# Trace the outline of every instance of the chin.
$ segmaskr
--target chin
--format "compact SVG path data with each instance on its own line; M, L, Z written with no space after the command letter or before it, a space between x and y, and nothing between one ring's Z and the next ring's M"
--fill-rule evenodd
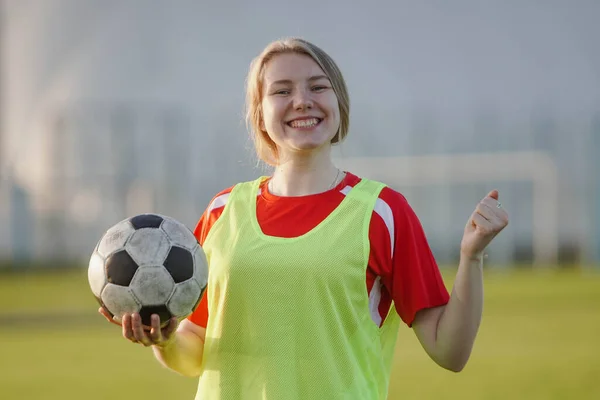
M322 149L329 145L330 141L317 141L319 142L313 141L315 142L307 141L302 141L304 142L300 142L290 143L289 147L297 151L310 151L315 150Z
M324 147L330 144L332 137L321 135L308 135L301 137L290 137L288 143L288 147L299 150L310 150L319 149Z

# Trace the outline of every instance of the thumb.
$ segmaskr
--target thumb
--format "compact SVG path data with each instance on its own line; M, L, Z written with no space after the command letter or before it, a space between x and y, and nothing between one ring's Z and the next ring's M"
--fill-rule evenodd
M101 314L110 322L116 325L121 326L122 326L120 322L115 321L111 314L103 307L100 307L98 311Z
M485 197L490 197L494 199L494 200L498 200L499 198L499 194L498 190L495 189L488 193L489 194Z

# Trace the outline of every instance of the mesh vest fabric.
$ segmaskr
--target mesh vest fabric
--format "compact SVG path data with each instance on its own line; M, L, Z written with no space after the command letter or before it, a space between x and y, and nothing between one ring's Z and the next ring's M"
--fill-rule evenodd
M196 398L206 400L266 400L343 399L380 400L386 398L392 359L400 320L393 306L382 327L378 327L371 319L365 279L370 248L368 232L373 207L384 184L364 179L351 189L337 208L317 226L302 236L291 238L268 237L261 230L256 217L256 198L264 176L257 180L236 185L230 194L223 213L211 229L203 245L209 262L208 304L209 312L203 358L203 367Z

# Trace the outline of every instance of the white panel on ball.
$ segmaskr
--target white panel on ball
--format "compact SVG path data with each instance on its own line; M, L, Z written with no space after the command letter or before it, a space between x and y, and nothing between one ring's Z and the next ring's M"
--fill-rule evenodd
M145 306L152 306L165 304L173 292L175 283L167 270L162 266L152 266L148 267L139 267L130 283L130 287L137 299Z
M184 282L176 284L174 293L168 301L167 306L172 315L179 318L189 316L194 310L190 308L194 305L199 298L202 292L202 288L200 287L195 279L190 279Z
M124 313L136 313L140 311L141 306L132 293L128 286L126 287L108 283L102 292L101 299L104 304L113 315L115 315L115 320L120 321Z
M104 234L98 247L98 252L102 257L106 258L114 252L122 249L125 245L127 241L134 232L135 231L132 225L126 220L118 223L112 227Z
M194 260L194 277L203 290L207 284L208 274L208 263L205 252L201 246L198 244L193 254Z
M142 228L134 232L126 246L126 250L138 266L155 266L162 265L170 249L170 243L166 235L161 229L151 228Z
M104 264L104 261L100 255L96 252L94 252L91 257L89 264L88 271L88 279L91 290L94 295L99 298L101 294L103 289L107 282Z
M178 246L191 250L198 244L197 240L191 231L183 224L171 218L165 217L161 227L165 232L172 242Z

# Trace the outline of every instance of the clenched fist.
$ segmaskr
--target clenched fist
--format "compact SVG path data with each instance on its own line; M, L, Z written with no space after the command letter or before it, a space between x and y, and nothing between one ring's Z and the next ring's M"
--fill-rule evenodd
M485 198L481 200L470 217L465 227L464 234L461 243L461 255L473 259L481 259L485 249L498 233L502 231L507 225L509 220L507 211L501 205L499 201L499 194L497 190L492 190Z

